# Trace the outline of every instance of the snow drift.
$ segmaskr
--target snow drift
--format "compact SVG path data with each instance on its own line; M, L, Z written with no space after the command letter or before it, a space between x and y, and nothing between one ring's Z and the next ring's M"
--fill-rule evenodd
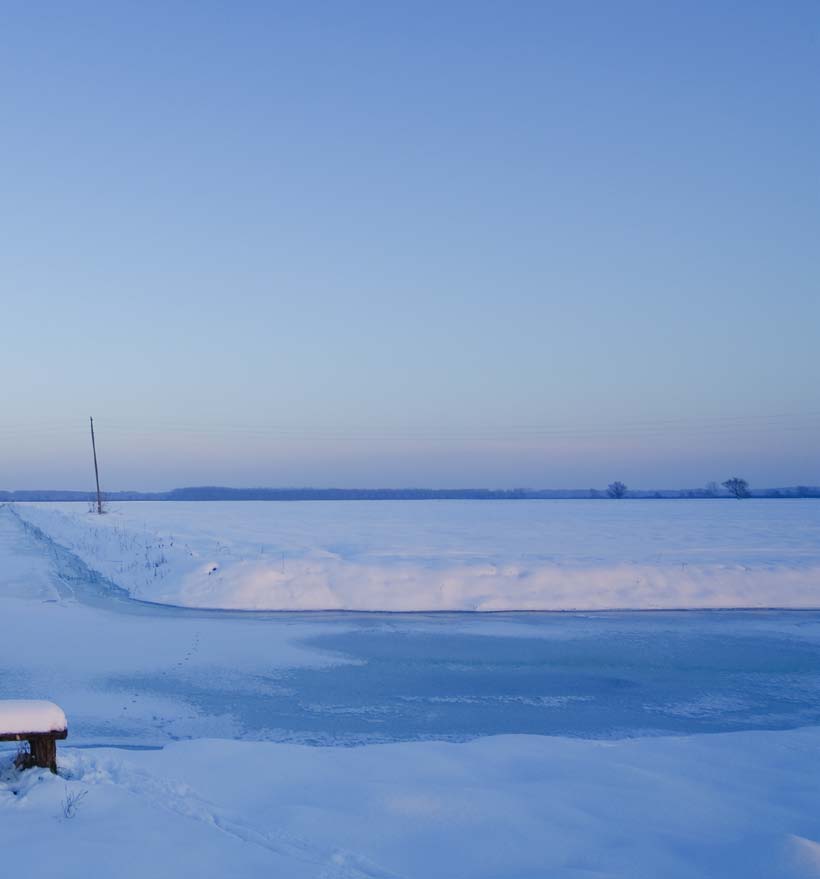
M21 519L137 599L202 608L308 610L463 611L792 607L820 607L820 503L814 500L684 501L472 501L260 503L256 502L126 503L104 517L93 515L81 504L22 504L14 506Z

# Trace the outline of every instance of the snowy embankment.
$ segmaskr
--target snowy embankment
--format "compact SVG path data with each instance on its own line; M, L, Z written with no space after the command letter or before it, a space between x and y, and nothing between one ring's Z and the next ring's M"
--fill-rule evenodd
M14 508L20 518L81 559L88 566L139 599L185 606L234 609L435 611L450 610L485 611L635 608L820 607L820 503L813 500L626 501L306 502L123 503L103 517L89 514L85 504L17 504Z
M599 742L532 736L493 737L457 745L437 742L382 745L346 749L207 740L177 743L155 751L59 748L61 776L12 769L12 753L0 754L0 860L5 874L84 879L89 876L148 877L323 877L333 879L558 877L605 876L614 879L712 879L729 876L791 879L820 876L820 822L817 817L820 729ZM49 844L30 844L32 828Z

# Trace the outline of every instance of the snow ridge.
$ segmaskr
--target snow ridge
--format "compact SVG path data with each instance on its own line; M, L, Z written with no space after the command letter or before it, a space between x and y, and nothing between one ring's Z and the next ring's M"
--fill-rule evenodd
M17 505L16 514L98 574L139 600L190 607L257 610L467 611L729 608L820 608L820 504L812 501L745 501L736 505L651 501L629 503L484 501L464 502L263 504L259 503L132 503L104 517L89 515L82 504Z

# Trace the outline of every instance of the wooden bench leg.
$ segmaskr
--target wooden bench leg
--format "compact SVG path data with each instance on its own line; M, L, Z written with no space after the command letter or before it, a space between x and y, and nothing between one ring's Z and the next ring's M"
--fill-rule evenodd
M53 736L43 735L33 736L28 739L33 764L38 767L45 768L49 768L51 772L56 774L57 770L56 757L56 741Z

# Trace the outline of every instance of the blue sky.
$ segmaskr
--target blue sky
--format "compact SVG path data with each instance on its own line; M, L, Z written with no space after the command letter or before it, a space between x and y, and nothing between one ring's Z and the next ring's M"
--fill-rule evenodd
M13 3L5 4L0 39L0 192L0 292L2 300L0 487L88 487L87 416L96 416L106 488L156 489L186 484L587 487L620 478L638 487L699 485L741 471L754 485L820 483L820 308L817 243L820 226L820 10L815 2L566 3Z

